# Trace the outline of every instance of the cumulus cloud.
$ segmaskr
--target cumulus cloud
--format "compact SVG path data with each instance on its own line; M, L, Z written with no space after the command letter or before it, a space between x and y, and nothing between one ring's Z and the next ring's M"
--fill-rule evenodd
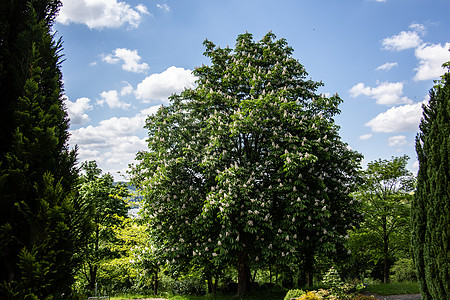
M119 108L126 109L130 107L132 105L129 103L125 103L119 100L119 93L115 90L111 90L109 91L104 91L99 95L103 98L97 100L97 104L102 105L105 103L111 108Z
M446 72L442 65L442 64L450 60L450 43L447 42L445 45L437 44L432 44L430 45L424 44L419 47L415 50L415 55L419 60L419 66L415 69L417 72L414 77L415 81L424 80L437 79Z
M136 97L144 101L144 102L157 101L168 102L168 97L175 93L179 93L186 88L194 88L196 78L189 69L180 68L172 66L163 72L150 75L137 85L135 92Z
M79 161L96 160L103 171L112 173L116 178L116 180L120 179L117 175L117 171L124 171L127 167L129 163L133 161L137 152L147 148L145 140L145 136L141 136L140 132L145 124L147 116L155 113L159 109L160 105L156 105L140 111L139 113L132 117L115 117L102 121L96 126L89 126L70 131L71 135L69 141L71 145L78 145L79 149Z
M422 42L421 36L425 33L425 27L421 24L414 23L408 27L413 30L409 31L403 31L396 35L386 38L382 40L382 45L384 50L397 51L401 51L407 49L415 48L419 46Z
M144 5L140 4L134 8L125 2L121 2L116 0L63 0L63 5L57 18L57 22L64 24L77 23L84 24L92 29L113 28L117 28L127 24L131 27L134 28L138 27L144 15L148 15L149 13Z
M74 102L70 101L67 97L65 100L65 105L66 103L67 111L72 125L73 124L82 124L86 123L90 121L89 117L85 112L93 109L93 107L90 103L91 99L83 97L78 99Z
M368 133L370 134L366 134L359 136L359 140L367 140L371 138L372 137L372 133Z
M393 68L393 67L397 67L398 65L398 63L396 62L391 63L387 62L386 63L377 67L376 70L389 70Z
M390 108L385 112L378 115L374 118L365 124L365 126L369 127L375 132L414 132L418 130L418 126L423 113L422 106L425 102L411 104L395 107Z
M403 92L403 83L401 82L392 83L388 82L384 82L375 87L366 87L364 83L359 83L351 88L349 91L352 97L357 97L361 95L368 96L376 100L376 104L388 105L392 105L412 103L413 101L404 96L402 96Z
M164 3L165 4L156 4L156 6L164 12L166 13L170 12L170 7L168 5Z
M113 51L113 54L102 55L102 60L108 63L113 64L118 63L121 61L123 62L122 69L129 72L139 73L143 73L150 69L147 63L140 63L141 58L138 54L137 50L131 50L123 48L118 48Z
M388 38L382 39L382 45L384 50L397 51L401 51L407 49L415 48L420 45L422 41L418 33L413 31L403 31L398 34Z
M124 83L126 84L121 90L120 95L123 96L128 95L133 93L133 89L132 85L127 82Z
M406 136L402 135L398 135L396 136L392 136L388 138L388 145L391 147L399 147L407 144Z

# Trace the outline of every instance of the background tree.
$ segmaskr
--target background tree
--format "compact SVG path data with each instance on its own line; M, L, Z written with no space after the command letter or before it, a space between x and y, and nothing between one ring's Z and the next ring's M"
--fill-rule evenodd
M254 42L250 33L238 35L235 49L216 47L211 41L205 41L205 55L211 59L212 65L196 68L194 74L198 77L197 88L189 89L171 97L171 105L162 108L147 120L146 127L149 132L148 151L137 154L139 162L133 169L134 183L143 189L146 201L144 210L161 256L169 263L181 266L188 262L196 264L235 265L238 271L238 294L247 293L250 281L250 267L259 267L269 263L287 264L305 257L305 266L311 266L315 251L338 251L350 223L358 218L355 213L356 205L349 195L352 190L360 155L350 150L340 139L333 118L339 111L337 107L342 101L337 95L330 98L317 94L317 89L323 84L306 79L307 74L302 65L292 57L292 50L284 39L275 40L271 32L258 42Z
M401 157L393 157L389 160L379 160L368 163L368 167L363 173L363 181L355 197L362 202L361 210L364 214L364 218L358 229L352 231L350 235L350 248L354 256L360 256L364 259L375 264L382 263L383 282L387 283L389 279L390 264L397 258L409 256L410 244L410 203L415 182L415 178L406 167L409 157L405 155Z
M450 196L449 192L450 180L450 140L450 74L448 70L430 92L430 99L428 105L423 106L423 118L420 124L420 131L416 138L416 148L419 164L417 187L412 206L412 213L414 257L423 299L448 299L450 295L450 208ZM450 62L443 65L449 70Z
M126 203L124 199L129 193L125 185L118 183L114 183L114 179L110 173L102 174L95 161L89 161L82 164L82 169L84 173L81 177L81 182L78 188L78 191L83 210L78 212L84 214L84 219L87 224L88 231L85 233L84 246L81 252L84 262L81 271L87 281L89 290L94 290L100 265L104 261L112 258L115 254L111 249L109 244L117 241L113 228L122 223L120 217L127 217L127 211Z
M1 235L0 270L0 282L5 297L16 298L31 296L42 298L67 292L73 280L73 271L75 263L76 232L69 229L76 227L71 194L77 175L75 167L75 151L69 151L67 146L69 121L63 103L63 92L62 75L60 70L61 58L61 41L55 39L51 31L52 24L60 5L60 1L43 0L39 1L1 1L0 6L0 93L2 97L2 108L0 112L0 227Z

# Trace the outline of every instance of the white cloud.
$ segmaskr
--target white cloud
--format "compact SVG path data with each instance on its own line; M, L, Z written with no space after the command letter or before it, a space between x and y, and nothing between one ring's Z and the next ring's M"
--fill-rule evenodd
M386 63L377 67L376 70L389 70L393 68L393 67L397 67L398 65L398 63L396 62L391 63L387 62Z
M134 8L142 14L149 15L150 15L150 14L147 9L147 7L142 4L139 4Z
M409 28L421 35L423 36L426 32L426 29L424 25L422 24L414 23L410 25Z
M138 63L142 59L138 54L137 50L131 50L123 48L118 48L113 51L113 54L102 55L102 60L108 63L113 64L118 63L121 61L123 62L122 69L126 71L137 73L142 73L148 71L149 67L147 63Z
M133 9L129 4L115 0L63 0L63 5L57 18L57 22L67 25L71 22L85 24L91 29L112 28L118 28L125 24L129 24L130 27L136 28L142 20L143 16L149 14L145 6L140 4Z
M417 160L414 162L413 163L411 168L413 172L413 173L417 174L419 169L419 161Z
M125 103L121 101L120 101L118 92L115 90L112 90L108 91L104 91L99 95L103 98L97 100L97 104L102 105L105 103L111 108L119 108L126 109L130 107L132 105L129 103Z
M191 70L171 66L165 72L153 74L145 78L142 82L138 84L135 93L136 97L144 101L144 102L157 101L168 102L168 97L175 93L179 93L186 88L194 88L196 77L192 74Z
M121 90L120 95L123 96L128 95L133 93L133 89L132 85L127 82L124 83L126 84Z
M419 66L415 69L417 72L413 79L417 81L424 80L437 79L446 72L442 65L442 64L450 60L450 43L447 42L445 45L437 44L423 44L415 50L415 55L419 60Z
M162 11L166 13L170 12L170 8L167 4L163 3L165 4L156 4L156 5L159 9L164 10Z
M422 42L418 32L414 31L403 31L398 34L391 37L386 38L382 40L382 45L384 50L399 51L407 49L414 48L418 47Z
M388 145L391 147L399 147L407 144L406 136L402 135L398 135L396 136L392 136L388 138Z
M89 117L85 112L93 109L93 107L90 103L91 99L83 97L78 99L74 102L70 101L67 97L65 100L65 102L70 120L71 124L82 124L86 123L90 121Z
M357 97L361 95L368 96L376 100L376 104L388 105L392 105L412 103L413 101L404 96L402 98L403 90L403 82L392 83L388 82L384 82L375 87L366 87L363 83L359 83L351 88L349 91L352 97Z
M132 117L123 117L119 118L115 117L102 121L96 126L89 126L70 131L71 134L70 141L71 146L77 144L79 148L79 157L80 161L91 160L96 160L99 166L103 171L112 173L116 177L116 181L121 178L116 175L117 171L123 172L134 159L137 152L147 148L146 137L140 135L140 131L142 130L148 115L154 114L159 109L160 105L156 105L140 111L139 113Z
M373 132L414 132L418 130L418 126L423 112L422 108L422 104L426 102L420 102L396 107L392 107L385 112L378 115L364 125L371 128Z
M372 137L372 133L368 133L370 134L366 134L359 136L359 140L367 140L371 138Z

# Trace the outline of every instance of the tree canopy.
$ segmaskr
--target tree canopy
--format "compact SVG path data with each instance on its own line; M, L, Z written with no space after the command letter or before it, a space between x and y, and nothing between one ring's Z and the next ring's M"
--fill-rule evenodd
M414 257L423 299L448 299L450 295L450 198L449 190L450 182L450 74L448 70L429 93L430 97L428 104L423 106L423 117L420 124L420 130L416 138L416 148L419 164L417 187L412 206L412 217ZM450 70L450 61L443 65Z
M193 72L198 78L196 88L184 90L180 95L173 95L169 106L162 107L155 115L149 117L146 124L148 131L148 150L136 155L139 162L132 171L133 182L142 189L145 197L144 212L163 261L179 268L188 262L203 265L231 264L237 266L239 277L238 294L248 291L250 267L273 263L311 261L315 252L323 251L331 254L340 251L348 228L358 219L356 212L357 203L349 195L353 190L361 156L341 141L333 117L339 113L338 105L343 101L336 95L328 98L316 92L322 83L308 80L306 70L292 55L293 50L284 39L276 39L274 34L268 33L259 41L254 41L250 33L238 35L235 49L218 47L208 40L204 42L205 54L211 61L211 65L198 67Z
M384 283L389 282L389 273L391 262L396 257L409 256L410 246L410 203L415 186L415 178L406 167L409 157L405 155L401 157L393 157L389 160L378 160L368 163L367 169L362 173L363 179L355 195L362 203L361 211L365 214L359 228L352 231L350 235L350 248L354 256L368 263L376 264L380 262L383 266L382 274Z
M86 225L83 240L83 249L80 249L79 253L82 257L81 273L85 278L90 289L94 291L101 262L111 258L114 254L109 244L117 242L113 228L123 223L121 219L127 216L127 209L125 199L129 194L128 190L123 184L115 183L111 174L102 174L102 170L98 167L96 161L89 161L82 164L82 169L84 172L80 179L81 182L78 187L79 200L80 204L78 214L83 215L83 219Z

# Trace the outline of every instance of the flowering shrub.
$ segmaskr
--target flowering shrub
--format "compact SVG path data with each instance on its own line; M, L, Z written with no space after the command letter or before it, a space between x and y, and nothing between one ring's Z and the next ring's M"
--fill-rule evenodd
M314 291L310 291L298 298L295 299L302 300L322 300L322 298L317 294L318 293Z

